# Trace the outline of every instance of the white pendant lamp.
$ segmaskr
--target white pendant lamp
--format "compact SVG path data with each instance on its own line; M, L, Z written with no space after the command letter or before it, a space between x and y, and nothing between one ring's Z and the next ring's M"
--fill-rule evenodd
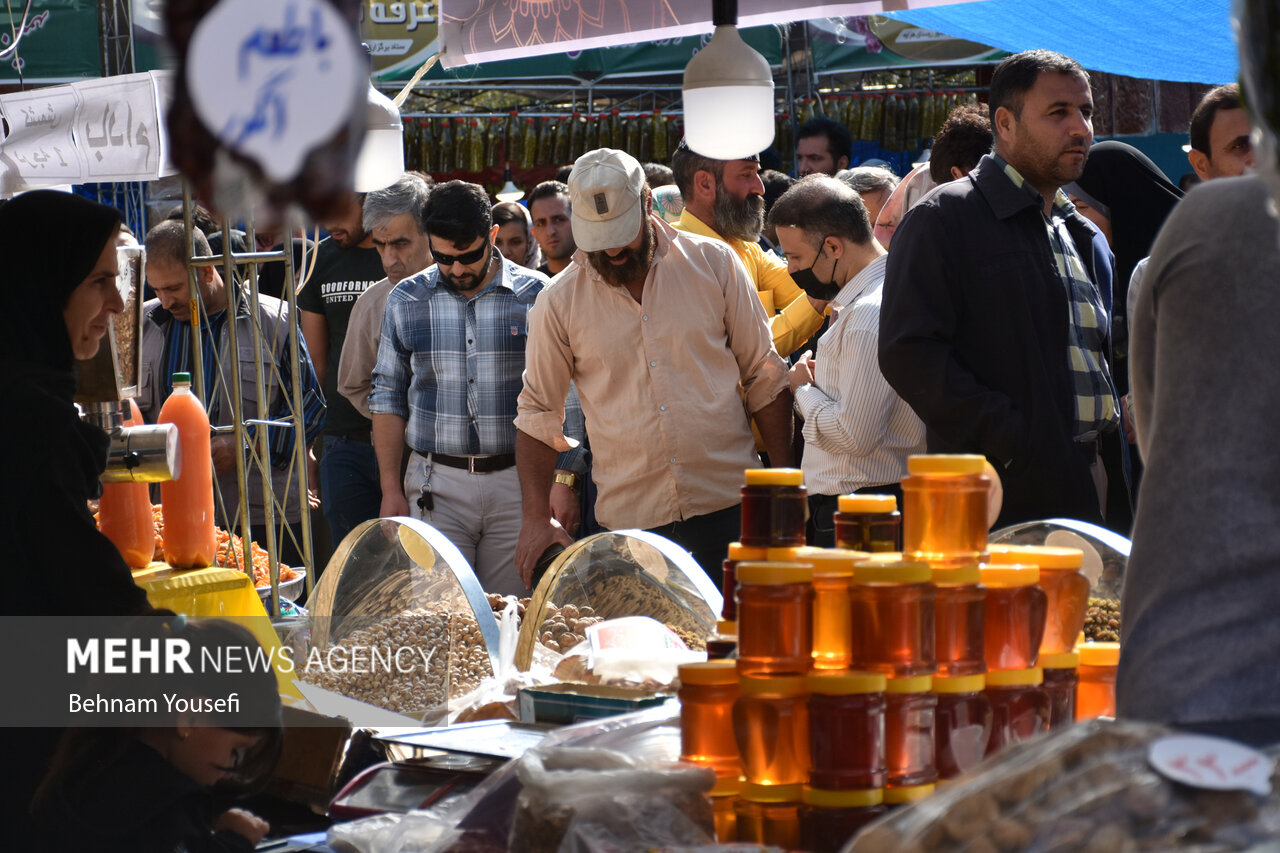
M737 29L737 0L713 0L713 20L715 30L711 41L691 59L685 69L683 81L684 131L687 145L695 152L714 159L729 160L750 157L767 148L774 139L774 84L771 70L766 59L743 41Z

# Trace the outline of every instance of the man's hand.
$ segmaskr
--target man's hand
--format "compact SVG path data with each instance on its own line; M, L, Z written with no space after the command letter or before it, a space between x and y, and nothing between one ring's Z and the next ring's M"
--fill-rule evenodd
M789 374L789 383L793 396L802 385L814 383L814 359L812 351L806 350L792 367Z
M236 439L234 435L220 435L211 438L211 453L213 469L216 475L224 475L234 470L236 463Z
M515 563L522 582L531 589L533 570L542 554L551 544L558 542L567 547L572 544L573 540L554 518L539 522L526 517L523 521L516 550Z
M566 532L572 535L576 534L580 521L580 505L578 493L568 485L561 483L554 483L551 487L549 495L552 516Z
M252 813L243 809L235 808L222 813L215 821L213 827L215 831L227 830L243 836L255 846L260 843L270 829L270 825L264 820Z
M380 508L380 518L388 518L398 516L411 516L407 499L402 490L384 490Z
M308 447L307 458L308 502L310 508L315 509L320 507L321 503L320 477L318 463L312 448Z

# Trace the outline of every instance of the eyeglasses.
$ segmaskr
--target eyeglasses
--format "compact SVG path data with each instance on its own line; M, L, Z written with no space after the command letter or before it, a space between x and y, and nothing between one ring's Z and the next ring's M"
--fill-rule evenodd
M446 267L460 264L468 266L480 260L490 252L491 246L487 243L471 251L455 255L449 255L436 251L432 248L433 257L439 266Z

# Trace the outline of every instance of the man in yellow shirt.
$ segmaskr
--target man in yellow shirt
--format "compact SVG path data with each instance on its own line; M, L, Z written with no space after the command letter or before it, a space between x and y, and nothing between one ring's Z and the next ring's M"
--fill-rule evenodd
M675 225L676 229L728 243L743 263L770 317L771 338L778 353L785 357L802 347L821 326L827 302L806 294L789 276L785 261L764 251L758 242L764 223L764 191L758 158L725 161L708 158L694 152L682 141L671 160L676 182L684 201L684 210Z

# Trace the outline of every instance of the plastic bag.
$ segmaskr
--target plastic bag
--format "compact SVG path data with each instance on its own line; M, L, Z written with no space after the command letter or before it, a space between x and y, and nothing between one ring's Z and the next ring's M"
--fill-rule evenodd
M521 686L535 686L552 680L549 670L534 668L522 673L514 664L520 629L519 603L514 596L506 596L506 604L499 618L499 637L496 675L483 679L476 689L449 702L447 720L427 721L426 725L445 725L489 719L519 720L518 691Z
M643 763L618 752L596 747L540 747L525 754L517 763L516 774L523 786L517 802L508 848L515 853L577 853L596 850L645 849L656 846L714 843L714 825L710 802L706 796L715 782L714 771L693 765Z
M884 817L855 836L844 848L845 853L948 851L995 851L1119 853L1189 849L1204 851L1248 850L1280 835L1280 800L1274 788L1267 799L1242 790L1209 791L1176 784L1154 770L1148 760L1149 744L1173 732L1161 726L1130 721L1095 720L1010 748L926 799Z

